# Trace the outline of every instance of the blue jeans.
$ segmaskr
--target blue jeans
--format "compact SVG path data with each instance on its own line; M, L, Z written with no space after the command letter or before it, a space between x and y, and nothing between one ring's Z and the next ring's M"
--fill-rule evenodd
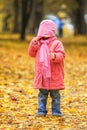
M45 90L41 89L39 90L38 99L38 115L46 115L47 113L46 107L47 103L48 94L50 93L50 95L52 99L52 115L57 115L61 116L62 114L60 110L60 95L59 90Z

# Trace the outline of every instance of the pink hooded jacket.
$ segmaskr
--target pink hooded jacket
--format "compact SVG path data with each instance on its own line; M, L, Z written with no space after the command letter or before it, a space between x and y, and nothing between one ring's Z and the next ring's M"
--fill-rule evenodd
M63 44L58 40L54 38L56 40L51 40L53 41L49 42L48 46L49 50L49 53L52 52L54 53L56 57L52 60L53 59L50 59L51 75L51 77L47 79L44 78L43 75L41 68L40 59L40 51L41 45L39 40L37 45L32 44L32 40L30 43L28 50L28 52L31 57L35 57L35 71L34 84L34 88L40 89L55 90L59 90L64 89L64 60L65 54ZM55 37L56 32L56 28L54 23L50 20L43 20L40 24L38 32L37 37L43 38L44 36L44 38L49 37L49 38L51 37Z

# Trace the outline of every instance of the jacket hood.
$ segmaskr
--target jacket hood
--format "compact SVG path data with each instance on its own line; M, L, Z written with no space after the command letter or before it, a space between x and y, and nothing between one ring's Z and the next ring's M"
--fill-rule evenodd
M55 36L56 32L56 27L55 23L51 20L43 20L40 24L38 31L37 36L42 37L50 37Z

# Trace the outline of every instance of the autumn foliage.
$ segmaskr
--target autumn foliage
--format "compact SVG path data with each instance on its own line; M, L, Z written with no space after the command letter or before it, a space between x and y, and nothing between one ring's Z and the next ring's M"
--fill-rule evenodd
M61 92L61 108L63 113L63 117L52 117L51 110L51 100L49 95L49 98L47 104L48 113L46 117L36 117L37 109L37 98L38 90L34 90L33 88L34 66L34 59L28 56L28 52L27 52L29 40L32 38L28 37L26 41L22 41L18 40L18 36L11 35L0 35L0 130L86 130L87 128L87 38L81 36L69 38L65 38L61 39L64 45L66 53L65 66L65 83L66 89L62 91Z

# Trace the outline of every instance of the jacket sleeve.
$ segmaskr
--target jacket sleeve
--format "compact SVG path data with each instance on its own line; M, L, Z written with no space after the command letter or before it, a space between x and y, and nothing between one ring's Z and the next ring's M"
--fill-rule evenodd
M31 57L35 57L38 49L39 47L39 45L37 43L36 45L32 44L32 41L31 41L28 48L28 53Z
M59 63L64 60L65 56L65 53L64 48L62 42L58 41L58 42L55 48L54 49L55 59L53 60L50 61L53 62Z

